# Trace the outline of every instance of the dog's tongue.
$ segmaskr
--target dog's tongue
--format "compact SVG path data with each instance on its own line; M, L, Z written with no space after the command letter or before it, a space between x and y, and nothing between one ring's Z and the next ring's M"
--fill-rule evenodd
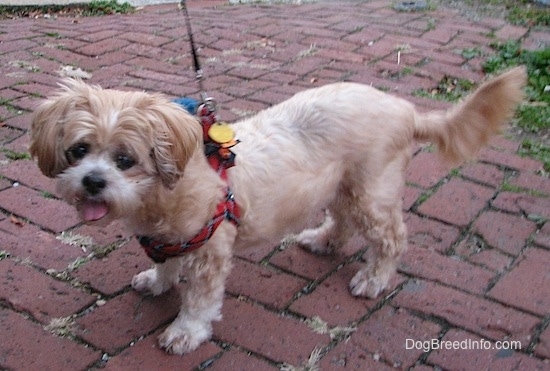
M107 206L105 202L90 201L86 201L81 204L81 214L84 221L89 222L98 220L104 217L109 211Z

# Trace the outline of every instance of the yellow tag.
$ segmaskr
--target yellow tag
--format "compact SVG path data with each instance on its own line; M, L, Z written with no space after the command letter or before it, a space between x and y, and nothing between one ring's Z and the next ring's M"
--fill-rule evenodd
M226 123L223 122L219 123L214 123L210 128L208 132L209 137L215 142L221 144L226 143L232 141L235 135L233 129Z

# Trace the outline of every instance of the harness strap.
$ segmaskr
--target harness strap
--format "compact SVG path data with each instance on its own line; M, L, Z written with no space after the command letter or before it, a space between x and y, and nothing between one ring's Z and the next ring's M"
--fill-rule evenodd
M163 263L169 258L177 257L181 255L195 250L203 246L212 236L221 223L226 219L238 227L240 217L239 209L236 203L233 195L229 187L226 190L226 196L217 206L216 212L212 219L190 240L179 244L170 245L166 245L162 242L153 238L145 236L137 236L139 242L149 257L156 263Z

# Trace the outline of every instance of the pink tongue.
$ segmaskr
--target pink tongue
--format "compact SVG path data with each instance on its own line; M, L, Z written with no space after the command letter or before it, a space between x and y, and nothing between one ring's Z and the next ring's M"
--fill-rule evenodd
M100 219L104 217L109 211L107 205L103 202L87 201L81 204L81 212L82 216L85 221L95 221Z

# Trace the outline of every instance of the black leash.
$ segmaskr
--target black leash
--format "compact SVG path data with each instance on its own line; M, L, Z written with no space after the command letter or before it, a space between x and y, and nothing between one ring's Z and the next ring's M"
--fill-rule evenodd
M189 39L195 72L196 74L196 79L200 90L200 94L204 104L208 105L211 110L215 111L215 101L206 94L203 84L203 77L204 77L202 68L201 68L196 46L194 40L193 32L192 30L190 18L187 8L186 4L186 0L181 0L180 4L180 8L184 16L186 23L187 31Z

